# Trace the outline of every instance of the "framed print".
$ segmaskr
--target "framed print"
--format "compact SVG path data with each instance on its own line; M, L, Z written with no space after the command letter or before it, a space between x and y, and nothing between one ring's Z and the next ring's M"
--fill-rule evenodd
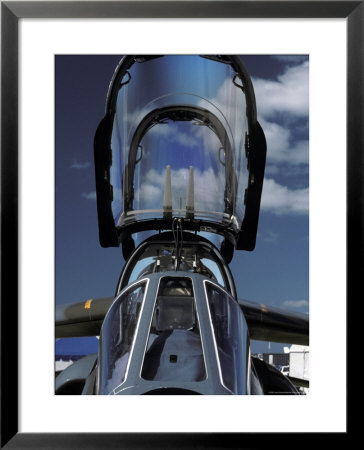
M347 414L346 361L347 330L345 320L349 298L357 296L362 264L362 164L363 29L364 7L362 1L288 2L261 1L203 2L178 1L48 2L27 2L1 1L2 114L1 121L1 446L5 448L142 448L146 446L185 448L237 447L244 440L249 447L276 438L287 432L303 434L302 439L309 439L311 434L336 432L345 438L348 434ZM299 408L296 399L272 397L257 406L250 397L230 396L227 400L208 395L196 401L186 396L124 396L122 404L112 396L55 396L50 361L54 356L54 303L52 297L57 295L54 260L63 250L55 245L55 233L60 230L55 203L57 191L54 148L65 146L71 141L61 140L54 114L60 80L69 79L69 86L76 86L70 97L63 99L67 108L77 109L77 101L86 108L88 91L98 95L92 87L93 68L119 60L119 55L144 54L166 54L247 54L254 61L253 55L300 55L300 65L286 65L299 77L298 67L309 68L310 140L310 330L313 337L311 395L300 398L301 415L295 416ZM336 381L327 381L327 392L323 392L324 376L317 373L339 354L342 361L335 374ZM69 132L79 146L90 144L77 140L77 127L89 127L89 121L81 113L74 116L75 128L65 125L64 136ZM91 161L76 158L66 163L74 175L84 173ZM69 296L77 283L87 283L81 272L69 268ZM96 194L82 187L81 197L90 205ZM306 306L309 299L286 298L288 304ZM94 278L102 271L102 262L95 253ZM289 417L277 421L277 411L290 410ZM297 186L296 190L308 196L308 185ZM219 152L220 163L227 164L227 153ZM301 129L307 127L303 120L290 124ZM77 85L71 68L76 65L79 71ZM137 147L136 158L139 162L144 152ZM308 259L308 250L303 256L297 249L297 258ZM107 80L102 77L106 100ZM328 414L328 419L319 423L318 418ZM335 352L330 344L336 336ZM267 231L264 239L274 239ZM36 403L40 412L32 414ZM85 89L86 96L82 98L80 89ZM295 208L301 207L297 196ZM283 130L280 143L284 146ZM278 187L271 182L272 191Z

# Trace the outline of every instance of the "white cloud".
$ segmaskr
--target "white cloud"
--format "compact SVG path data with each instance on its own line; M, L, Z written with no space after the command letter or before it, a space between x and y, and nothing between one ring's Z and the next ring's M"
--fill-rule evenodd
M199 104L201 107L212 111L219 119L226 128L229 138L235 146L235 148L239 148L241 143L240 141L244 138L244 133L247 128L247 122L242 122L242 113L246 108L245 96L240 88L235 86L230 77L227 77L219 87L215 96L207 99L207 103L205 100L201 100ZM214 108L210 108L212 104Z
M292 308L299 308L308 307L309 303L307 300L301 299L303 300L290 300L284 301L282 305L283 307Z
M285 186L280 185L271 179L264 179L263 190L261 202L261 207L262 211L272 212L277 215L292 214L308 214L309 208L309 188L290 190Z
M86 193L82 193L82 197L86 198L88 200L96 200L96 192L94 191L92 192Z
M158 209L162 208L163 204L163 197L162 190L161 186L156 186L152 184L148 183L144 183L140 188L137 193L136 198L140 198L143 203L144 207L140 207L140 209L153 209L158 208Z
M76 169L81 170L86 169L90 167L91 167L91 162L87 161L89 162L79 163L78 161L74 160L70 167L72 169Z
M304 138L297 140L296 136L308 131L309 85L308 60L298 65L287 67L277 80L255 79L253 81L256 96L259 121L264 131L267 142L267 173L273 174L278 173L277 166L282 163L292 166L307 165L309 156L309 140ZM275 168L270 167L272 164Z
M291 143L291 133L289 129L275 123L262 120L261 123L267 142L267 163L287 163L292 165L301 164L308 164L308 153L309 155L308 146L309 144L307 140L302 140Z
M304 117L308 116L309 106L309 92L308 61L306 61L298 66L288 67L282 75L279 75L277 80L270 80L258 78L253 79L253 83L257 101L259 115L264 118L271 118L277 114L289 114L298 117Z
M293 165L304 164L308 164L309 152L309 142L306 140L295 141L292 145L291 140L291 133L289 127L284 127L275 123L262 120L260 122L265 134L267 142L267 163L287 163Z
M279 234L267 229L268 230L263 230L263 232L258 232L259 239L268 243L277 243L279 239Z
M158 139L162 138L168 140L168 144L177 143L185 147L190 148L199 148L199 144L194 137L187 133L180 130L177 124L172 122L167 123L169 124L159 124L150 129L146 137L150 139ZM192 126L189 130L193 131Z

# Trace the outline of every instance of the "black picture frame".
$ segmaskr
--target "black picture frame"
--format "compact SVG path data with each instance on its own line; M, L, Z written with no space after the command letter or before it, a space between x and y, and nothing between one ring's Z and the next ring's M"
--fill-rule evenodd
M348 76L347 93L347 306L351 301L360 300L362 290L363 256L363 155L364 141L363 136L364 122L363 107L364 91L363 87L364 71L364 1L250 1L172 1L95 1L91 2L73 1L1 1L1 213L1 417L1 448L13 449L118 448L242 448L262 446L263 440L268 444L275 434L233 433L184 433L180 434L160 433L18 433L18 340L18 261L18 77L18 23L21 18L340 18L347 18L347 72ZM340 433L340 437L348 438L350 429L348 409L346 433ZM314 438L316 443L327 438L316 433ZM313 438L308 432L300 440L308 440ZM281 443L285 443L287 435L280 435ZM350 361L350 346L348 341L348 361Z

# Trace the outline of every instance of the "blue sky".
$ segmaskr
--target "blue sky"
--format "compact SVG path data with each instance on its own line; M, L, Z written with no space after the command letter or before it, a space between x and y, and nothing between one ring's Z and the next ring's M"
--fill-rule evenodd
M275 56L265 55L241 57L252 78L257 101L258 118L265 133L268 147L266 168L256 248L253 252L236 252L230 265L236 282L239 297L265 304L301 312L309 312L309 218L308 214L309 186L308 154L309 140L309 122L308 57L289 55ZM97 297L112 295L124 262L120 248L103 249L99 244L93 160L93 141L96 128L104 113L107 90L115 68L121 57L117 55L84 56L76 55L61 55L56 57L56 285L56 304L70 303ZM73 343L62 339L56 343L56 352L68 354L77 351ZM253 352L268 351L268 344L253 342L252 347ZM282 351L282 345L271 344L270 351Z

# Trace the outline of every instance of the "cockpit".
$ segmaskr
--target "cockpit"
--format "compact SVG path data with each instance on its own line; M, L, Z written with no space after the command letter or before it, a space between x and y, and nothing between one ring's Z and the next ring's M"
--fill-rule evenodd
M246 393L247 387L246 369L249 339L247 326L235 299L209 278L193 273L189 275L183 272L151 273L123 290L113 303L106 317L101 331L100 340L99 394L148 393L157 389L182 389L198 394L213 392L223 394L237 394Z
M143 379L161 381L200 381L206 377L202 347L191 278L163 277L160 282L157 296L141 375Z
M235 297L235 287L229 268L215 246L210 242L202 237L186 232L183 233L183 241L181 235L177 241L177 235L169 232L165 232L144 241L130 257L121 275L117 288L116 295L127 285L151 273L163 273L176 270L181 271L200 274L209 278L226 289Z

